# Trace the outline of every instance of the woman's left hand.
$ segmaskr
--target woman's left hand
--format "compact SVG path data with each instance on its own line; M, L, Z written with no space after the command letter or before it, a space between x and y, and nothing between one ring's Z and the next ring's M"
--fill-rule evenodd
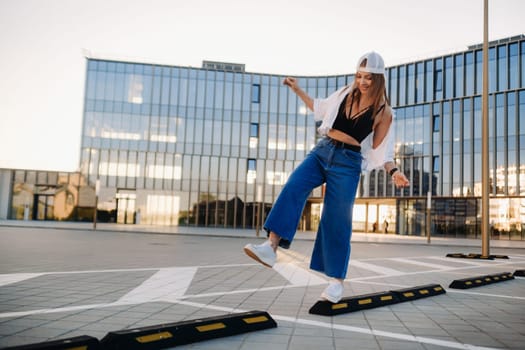
M406 176L402 172L398 170L392 176L392 180L397 188L406 187L410 185L409 181Z

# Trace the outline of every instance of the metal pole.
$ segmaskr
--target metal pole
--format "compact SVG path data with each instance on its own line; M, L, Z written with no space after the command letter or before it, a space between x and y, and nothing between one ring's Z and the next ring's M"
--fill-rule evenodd
M370 203L366 202L365 211L365 228L364 232L367 233L368 233L368 227L369 223L368 220L369 208L369 204Z
M261 203L263 198L262 193L262 185L257 185L256 200L256 237L260 237L260 231L262 224L262 220L261 216L262 214Z
M93 230L96 230L97 218L98 199L100 188L100 180L98 179L96 180L95 189L95 202L93 218Z
M429 245L431 242L431 196L431 191L428 191L427 196L427 201L426 220L427 242Z
M488 0L484 0L484 23L483 46L483 70L482 103L482 186L482 211L481 215L482 223L481 229L482 235L482 257L489 257L489 243L490 239L489 234L489 153L488 144L489 136L488 109L489 105L488 96L488 17Z

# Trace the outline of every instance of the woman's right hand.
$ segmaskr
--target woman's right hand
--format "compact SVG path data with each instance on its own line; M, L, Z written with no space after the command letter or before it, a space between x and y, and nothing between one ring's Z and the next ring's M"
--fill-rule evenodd
M287 77L283 79L283 84L290 87L293 91L296 91L297 85L297 79L292 77Z

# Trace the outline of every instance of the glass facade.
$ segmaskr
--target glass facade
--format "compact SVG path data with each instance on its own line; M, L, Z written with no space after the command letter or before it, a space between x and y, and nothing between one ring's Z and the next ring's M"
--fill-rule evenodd
M60 220L93 221L93 208L95 195L94 191L79 173L25 170L10 170L11 191L9 218L16 220Z
M318 137L312 115L295 95L281 83L284 76L245 72L244 65L203 61L203 68L169 66L88 58L79 178L92 190L99 181L98 212L102 220L120 223L136 223L158 225L186 225L241 228L260 227L287 178L316 142ZM394 233L408 235L425 235L427 197L430 191L432 199L431 222L432 235L479 238L481 205L481 120L482 48L479 44L464 51L387 68L387 91L396 113L396 160L410 180L410 187L400 190L394 187L389 176L382 169L363 174L354 212L356 230ZM491 43L489 51L489 127L491 222L494 239L525 239L525 153L525 37L521 35ZM334 76L298 77L302 88L312 97L323 97L353 81L353 73ZM300 229L315 230L322 210L323 188L318 188L312 192L304 211ZM12 218L20 216L13 199ZM15 190L21 175L13 182Z
M234 71L177 67L88 59L81 161L81 172L90 184L100 180L99 209L114 213L116 222L127 222L121 212L140 212L140 223L159 225L194 225L248 228L260 224L290 173L317 141L314 121L290 90L281 84L283 77ZM303 78L303 87L314 95L323 95L349 82L350 76Z
M394 67L388 69L390 96L397 113L397 131L396 157L411 181L411 186L397 194L397 232L401 234L424 234L426 197L430 191L432 197L431 228L433 235L465 237L476 237L480 235L482 124L481 96L482 82L482 45L477 45L467 51ZM524 35L490 43L489 52L489 134L490 210L490 220L493 236L508 239L525 239L525 234L525 155L525 137L523 133L525 120L525 92L524 88L525 50ZM382 194L376 189L383 184L371 182L370 194ZM405 93L394 93L402 88L406 88ZM384 174L376 174L376 178L385 178Z

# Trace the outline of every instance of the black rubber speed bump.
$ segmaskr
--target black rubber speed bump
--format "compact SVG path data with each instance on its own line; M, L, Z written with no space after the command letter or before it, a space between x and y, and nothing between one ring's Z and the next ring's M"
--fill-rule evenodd
M448 253L450 254L446 254L446 257L456 258L473 259L479 259L490 260L494 260L494 258L490 256L483 256L480 254L476 254L452 253Z
M409 301L442 294L446 293L445 289L438 284L428 284L430 285L425 285L409 288L397 290L393 290L392 293L394 293L401 302Z
M46 342L37 343L6 348L2 348L2 350L96 350L101 349L98 339L90 336L85 335L81 336Z
M430 284L409 288L390 291L343 298L337 303L332 303L326 300L318 301L310 308L309 313L321 315L330 316L384 306L433 296L446 293L445 289L438 284Z
M445 257L458 258L464 258L467 256L463 253L449 253L445 255L447 256Z
M509 256L505 255L488 255L490 256L497 259L509 259Z
M467 289L477 287L494 283L501 282L509 280L514 279L513 273L508 272L490 275L486 275L468 278L455 280L450 284L449 288L458 289Z
M118 331L108 333L100 342L104 350L123 350L146 349L150 350L159 349L197 342L206 340L277 327L277 323L273 319L267 312L256 311L247 312L179 322Z
M337 303L333 303L329 301L323 300L317 301L310 309L308 313L328 316L332 315L336 315L344 313L348 313L356 311L394 304L399 302L398 298L391 292L378 292L380 293L375 293L343 298Z
M516 270L513 275L513 276L518 277L525 277L525 270Z
M493 255L483 256L482 254L474 253L465 254L463 253L450 253L445 255L448 257L455 258L474 259L492 260L497 259L509 259L509 257L505 255Z

